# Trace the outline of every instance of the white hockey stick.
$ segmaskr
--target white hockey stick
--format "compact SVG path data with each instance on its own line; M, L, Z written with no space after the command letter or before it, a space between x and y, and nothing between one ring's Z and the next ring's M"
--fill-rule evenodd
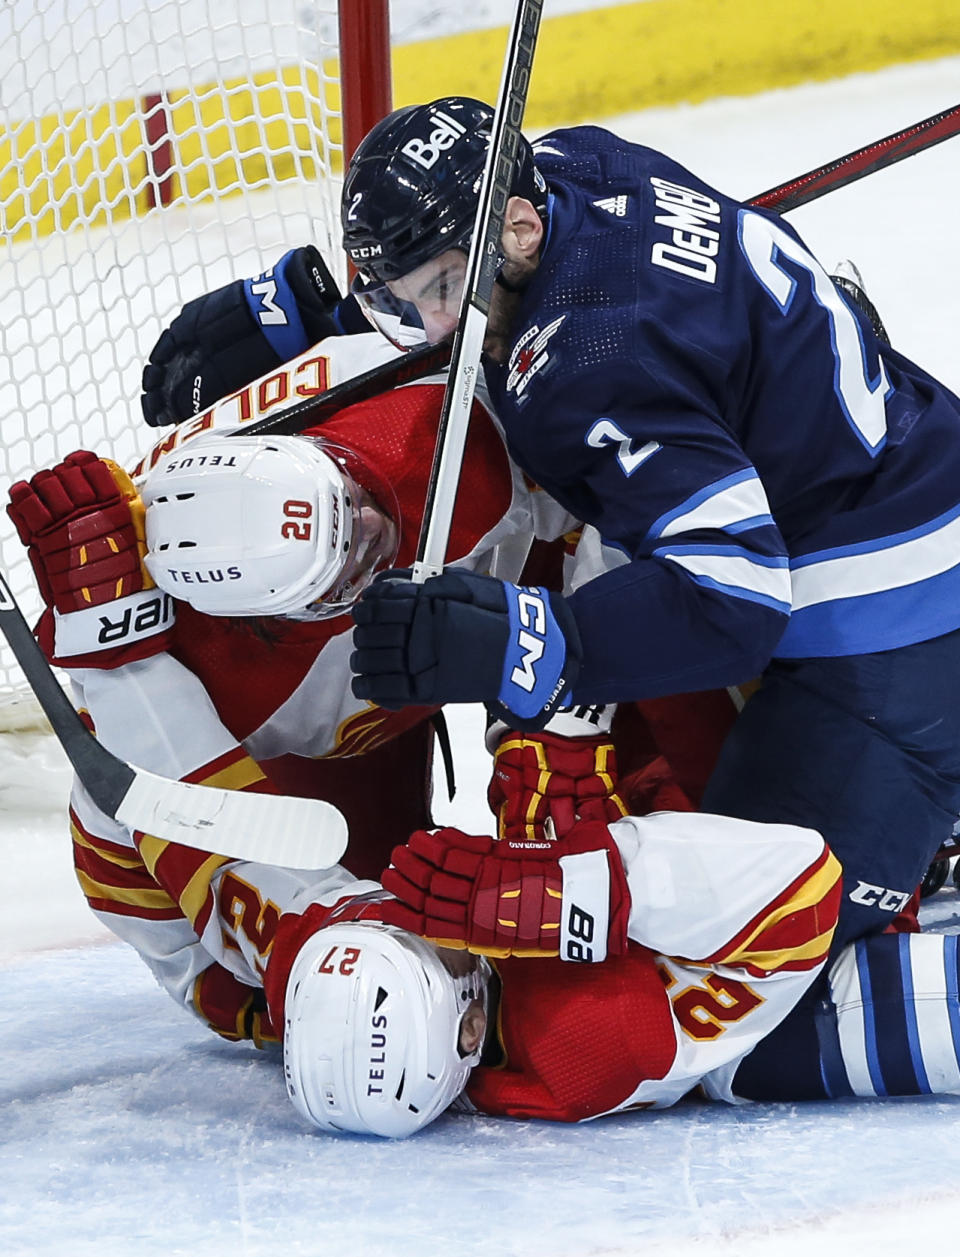
M18 607L5 579L0 573L0 628L87 792L102 811L124 825L182 845L237 859L297 868L327 868L336 863L347 845L346 820L335 806L319 800L244 793L171 780L133 766L113 755L86 728L58 681Z
M476 221L467 264L457 328L454 339L435 449L412 580L419 584L442 571L448 542L464 450L499 255L507 201L510 196L516 157L542 9L542 0L519 0L512 26L481 187Z

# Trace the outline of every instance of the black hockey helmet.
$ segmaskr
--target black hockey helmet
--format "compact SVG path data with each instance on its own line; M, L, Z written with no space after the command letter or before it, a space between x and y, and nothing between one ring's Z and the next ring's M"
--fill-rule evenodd
M405 275L449 248L469 248L494 115L492 107L466 97L447 97L422 105L404 107L388 115L367 134L350 161L343 188L341 210L344 249L365 282L382 284ZM532 202L542 214L546 205L546 183L536 168L530 143L521 135L512 193Z

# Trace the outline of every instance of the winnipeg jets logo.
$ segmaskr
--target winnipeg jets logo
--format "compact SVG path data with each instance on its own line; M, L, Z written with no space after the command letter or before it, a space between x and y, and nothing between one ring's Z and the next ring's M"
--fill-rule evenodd
M547 344L560 327L567 316L563 314L541 330L537 325L530 327L518 340L511 353L508 363L507 393L515 392L519 401L534 376L548 363Z
M627 195L618 195L613 197L604 198L594 201L593 205L617 217L625 217L627 210Z

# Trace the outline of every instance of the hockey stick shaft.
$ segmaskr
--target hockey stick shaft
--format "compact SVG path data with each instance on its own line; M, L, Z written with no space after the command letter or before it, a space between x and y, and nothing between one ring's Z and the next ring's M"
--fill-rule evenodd
M337 863L347 844L347 825L341 813L330 804L317 800L242 793L167 779L128 764L108 751L86 727L58 681L13 597L5 578L0 573L0 628L88 795L103 813L130 827L182 845L236 859L301 868L325 868Z
M492 293L498 266L507 201L510 196L524 111L542 10L542 0L519 0L511 30L480 191L475 226L466 268L460 312L450 357L450 370L443 401L412 580L419 583L442 571L451 525Z
M338 384L314 398L310 398L284 410L232 430L227 435L288 435L300 433L324 421L348 406L425 377L445 368L450 359L451 347L445 343L423 345Z
M952 107L812 170L752 198L749 202L752 206L784 212L797 208L830 192L933 146L960 133L960 103Z

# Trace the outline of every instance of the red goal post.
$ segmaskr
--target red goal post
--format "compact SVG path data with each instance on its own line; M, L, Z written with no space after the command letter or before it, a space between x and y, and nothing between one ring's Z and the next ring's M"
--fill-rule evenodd
M366 131L391 108L389 0L234 0L228 7L216 0L7 0L0 12L0 291L0 489L4 506L9 484L84 446L130 464L151 440L138 411L143 361L163 328L190 297L270 265L286 248L313 241L343 283L347 273L339 242L338 203L344 161ZM4 512L0 518L0 565L29 618L40 609L26 557ZM0 702L19 707L23 688L13 658L0 651Z

